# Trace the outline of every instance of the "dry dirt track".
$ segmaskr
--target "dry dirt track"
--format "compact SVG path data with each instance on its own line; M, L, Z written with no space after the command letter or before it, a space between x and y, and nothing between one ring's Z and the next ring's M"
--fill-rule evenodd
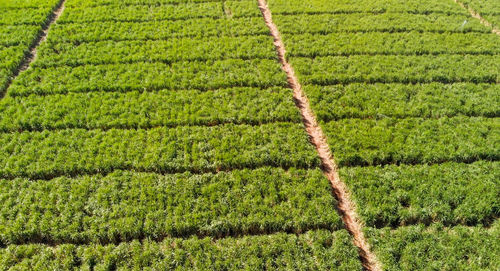
M274 44L281 64L283 69L286 73L289 86L293 89L293 93L296 104L300 110L306 130L310 138L311 142L315 147L321 160L323 172L330 182L333 190L334 195L338 202L338 210L347 229L354 239L354 244L358 247L360 258L365 269L372 271L376 271L381 270L380 264L371 250L362 230L362 225L356 212L356 208L350 197L346 186L340 178L337 168L338 168L331 153L326 137L318 123L307 98L296 76L293 68L286 59L286 50L277 26L273 22L271 13L265 0L258 0L260 8L267 26L268 26L274 39Z

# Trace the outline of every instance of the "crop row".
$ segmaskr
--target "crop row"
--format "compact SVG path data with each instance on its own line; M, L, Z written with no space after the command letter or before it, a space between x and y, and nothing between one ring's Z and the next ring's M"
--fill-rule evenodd
M32 43L34 37L38 34L41 29L41 26L25 25L14 25L10 26L4 26L0 27L0 46L4 47L20 45L23 45L27 47Z
M172 5L179 5L195 3L209 3L226 2L226 0L68 0L66 4L67 7L91 7L111 5L112 6L116 6L119 8L132 5L135 6L141 6L145 5L149 6ZM249 1L254 1L252 0L231 0L234 1L242 1L240 2Z
M346 119L322 124L333 152L340 166L374 165L387 164L400 164L439 163L447 161L466 162L475 161L483 159L496 161L500 160L500 122L498 118L465 117L461 116L451 118L445 117L438 119L427 119L417 118L401 119L385 118L377 120L369 119L362 120L358 119Z
M205 18L177 21L125 22L109 22L105 24L97 22L82 24L56 24L51 27L51 33L48 37L48 42L54 43L67 42L77 43L110 40L116 41L131 40L150 40L167 39L179 37L236 36L268 35L269 31L261 17L244 17L246 18L220 19ZM463 16L425 15L399 14L389 13L385 14L347 14L325 15L305 15L289 16L277 15L272 17L279 26L282 33L296 34L309 33L362 32L405 32L409 31L428 32L477 32L488 33L488 29L479 22L474 20L464 23L467 18Z
M343 179L347 181L349 187L358 206L362 206L358 211L366 225L372 227L394 227L417 223L429 224L438 222L447 225L475 225L479 224L488 225L500 217L500 162L479 161L471 164L449 163L430 165L409 165L377 167L360 167L342 168L340 172Z
M14 9L20 9L35 8L37 9L47 7L53 8L55 4L55 0L2 0L2 2L0 2L0 8L3 9L7 10Z
M313 110L318 118L323 121L328 121L346 118L381 118L390 117L401 118L416 117L429 118L450 117L459 115L474 116L500 117L500 108L496 105L500 104L500 84L475 84L467 83L445 84L440 83L422 84L384 84L378 83L374 84L354 83L356 84L320 86L307 85L303 87L311 103Z
M295 35L288 34L283 36L286 41L287 52L290 57L300 56L309 57L342 55L340 56L363 54L373 55L378 54L422 55L420 54L496 54L500 53L500 44L497 36L489 34L477 33L431 33L427 32L423 33L411 32L400 33L370 32L364 32L360 33L339 33L323 35L315 35L311 34Z
M339 230L343 228L341 220L335 209L336 202L331 193L331 187L320 170L306 170L263 168L255 170L238 170L227 173L197 175L189 174L161 175L148 173L116 172L106 176L97 175L74 178L61 177L47 181L37 181L22 179L2 181L0 187L0 198L3 204L0 210L0 244L17 244L41 242L54 243L115 243L146 238L161 239L165 237L183 237L193 235L220 237L224 236L286 232L301 233L311 229Z
M436 56L432 55L413 56L381 55L369 56L355 55L353 56L332 56L312 58L292 58L290 62L295 68L302 83L307 84L329 85L333 84L362 82L373 83L427 83L434 82L451 83L462 82L485 83L500 83L500 55L440 55Z
M445 271L462 270L500 270L500 243L497 239L500 235L500 220L497 220L494 226L488 229L481 227L468 227L460 226L448 228L438 224L430 227L426 227L422 225L405 227L394 229L387 228L382 230L366 229L372 249L387 270L441 270Z
M252 59L256 58L277 59L272 40L268 35L261 35L260 36L203 38L199 39L187 38L174 38L165 40L135 41L123 41L119 42L107 41L84 43L77 45L70 43L44 43L38 48L39 56L33 64L34 67L43 67L67 65L72 66L91 64L97 65L104 64L158 61L169 63L184 60L189 61L218 60L231 58Z
M10 25L21 25L25 24L40 25L44 24L48 18L48 14L52 11L52 7L50 6L45 7L41 7L37 9L2 9L0 4L0 11L2 16L0 18L0 27L4 27Z
M302 124L274 123L259 126L239 125L228 125L208 127L185 127L167 128L163 127L146 130L118 130L112 129L107 131L74 129L56 131L30 132L20 132L0 134L0 176L12 178L16 176L45 179L68 174L92 174L100 172L110 172L116 169L132 169L165 173L190 171L199 172L245 168L253 168L265 166L309 168L320 165L313 147L309 143Z
M437 1L429 0L413 1L409 2L404 0L366 0L360 1L344 0L336 1L314 0L310 1L294 0L268 0L269 6L273 14L277 14L284 13L288 14L319 13L338 13L361 12L384 12L393 13L398 12L427 14L432 13L457 14L466 15L467 13L452 1Z
M230 60L199 62L176 62L170 65L162 63L144 63L82 66L74 67L66 66L43 69L39 68L30 69L20 75L11 87L9 94L13 96L35 94L49 94L75 92L106 91L124 92L134 90L185 89L191 88L205 90L232 87L256 87L265 88L275 86L286 86L286 75L281 72L279 63L274 60L251 60L229 59Z
M226 123L247 124L255 125L273 122L300 122L300 114L296 109L289 89L281 88L260 89L254 88L229 88L213 91L185 90L178 91L162 90L155 92L141 92L135 91L123 93L111 92L71 93L59 95L16 97L5 97L0 103L0 131L5 132L9 131L78 128L91 129L132 128L148 128L162 126L203 125L214 125Z
M123 7L113 6L82 7L66 8L58 23L81 23L111 21L143 21L166 20L183 20L203 17L218 18L228 17L232 18L239 17L257 17L261 15L256 1L218 1L220 2L190 3L177 5L141 6L127 6Z
M461 15L454 15L432 14L425 15L411 14L384 13L382 14L326 14L304 15L274 15L273 20L278 26L281 33L286 34L316 33L323 34L341 32L407 32L411 31L424 32L457 32L461 33L468 32L473 32L490 33L489 29L484 27L478 20L470 20L467 16Z
M98 22L83 24L56 24L51 27L51 33L48 37L48 42L54 43L65 42L72 42L77 44L83 42L91 42L107 40L119 41L128 40L155 40L162 39L167 40L172 38L189 37L201 37L214 36L221 37L226 36L259 35L264 35L269 34L269 30L263 22L262 18L256 17L251 18L219 19L205 18L177 21L128 22L112 22L104 23Z
M13 245L0 250L0 269L24 269L79 270L226 270L337 270L345 271L362 270L356 249L352 244L349 234L344 230L333 232L322 230L308 232L300 235L280 233L270 235L252 236L214 240L210 238L200 238L194 237L187 239L167 238L158 243L150 240L138 241L116 245L103 245L95 244L82 246L64 245L53 247L38 244L17 246Z

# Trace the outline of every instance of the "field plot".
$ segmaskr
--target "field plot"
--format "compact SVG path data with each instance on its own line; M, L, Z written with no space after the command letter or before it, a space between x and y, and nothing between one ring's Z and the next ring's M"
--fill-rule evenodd
M346 183L357 206L357 210L366 227L364 231L373 250L386 270L499 270L500 244L499 220L500 212L500 124L499 115L500 93L498 86L500 82L500 38L452 0L407 2L396 0L374 1L310 1L268 0L269 6L287 49L287 59L294 68L322 128L337 162L342 180ZM497 1L477 2L487 6L495 6Z
M491 23L494 28L500 29L500 2L493 0L487 0L483 1L475 0L462 0L461 2L468 8L473 10L490 23Z
M25 55L30 52L30 48L42 31L42 29L48 22L49 16L56 7L59 1L57 0L31 1L19 1L8 0L0 2L0 96L3 96L6 89L12 78L21 64Z
M273 42L255 1L91 0L66 0L64 13L50 28L46 41L41 42L35 61L13 81L0 105L0 269L109 270L139 269L232 270L294 269L301 270L362 270L358 252L338 213L330 185L319 168L320 161L314 148L310 143L275 52ZM29 6L30 0L19 2ZM41 1L31 1L35 7Z

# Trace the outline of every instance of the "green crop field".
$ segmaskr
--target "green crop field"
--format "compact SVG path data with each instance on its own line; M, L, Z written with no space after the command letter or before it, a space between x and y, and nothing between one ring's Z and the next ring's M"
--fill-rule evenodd
M280 37L272 36L272 28L257 0L0 0L0 270L378 270L500 270L500 1L494 0L313 0L266 0ZM327 143L338 174L348 193L340 197L314 139L319 136ZM292 66L308 102L303 105L286 69L282 69L283 60ZM314 135L304 109L309 107L324 135ZM356 221L349 220L341 206L345 202L353 202ZM287 54L280 58L278 38L282 39ZM361 233L351 231L351 223L360 225ZM366 239L367 248L359 244L359 238ZM374 255L371 265L365 250Z

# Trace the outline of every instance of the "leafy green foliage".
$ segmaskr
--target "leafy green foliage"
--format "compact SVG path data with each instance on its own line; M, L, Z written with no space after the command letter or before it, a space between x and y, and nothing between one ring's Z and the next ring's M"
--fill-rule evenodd
M109 5L121 7L132 5L137 6L146 5L150 6L169 5L177 5L193 3L201 3L212 2L216 3L219 2L229 2L225 0L68 0L66 5L69 7L86 7L86 8L98 6L102 6ZM252 0L233 0L234 2L241 1L239 2L250 1L254 1Z
M29 267L34 268L38 267L59 270L107 270L111 269L124 270L271 270L362 270L361 264L357 257L357 250L352 244L349 234L344 230L333 232L318 230L299 235L280 233L271 235L253 236L247 236L239 238L227 238L216 240L194 237L187 239L177 239L167 238L159 243L148 240L142 242L136 241L114 245L102 245L96 244L83 246L67 245L61 245L54 248L42 245L34 245L10 246L4 249L0 249L0 268L22 269Z
M23 45L27 49L32 42L34 38L39 32L41 30L41 26L25 25L12 25L8 26L0 26L0 46L6 46L4 47L10 46Z
M339 33L323 35L304 34L300 35L296 35L288 34L284 36L289 57L345 56L362 54L371 55L379 54L384 55L396 54L401 55L415 55L430 54L434 55L443 54L481 54L494 55L500 53L500 46L497 36L489 34L477 33L448 33L410 32L398 33L376 32L366 32L364 33Z
M388 228L380 230L367 228L366 230L374 251L386 270L390 271L403 270L441 270L445 271L464 270L498 270L500 266L500 243L498 239L500 235L500 220L497 220L494 226L488 229L480 227L468 227L460 226L448 228L438 224L430 227L425 227L421 225L416 226L402 227L395 230Z
M374 165L400 163L410 164L425 163L439 163L447 161L466 162L483 159L500 160L500 122L498 118L464 117L460 116L451 118L445 117L437 119L426 119L418 118L400 119L386 118L378 120L368 119L364 120L356 119L348 119L330 122L322 124L328 137L328 141L340 166Z
M374 14L357 13L353 14L316 14L308 15L304 14L296 15L274 15L273 20L278 26L281 34L300 34L307 33L322 34L342 32L352 33L363 32L407 32L411 31L420 32L436 32L440 33L453 32L463 33L470 32L490 33L489 29L484 27L478 20L471 20L467 16L463 15L423 14L410 14L390 13ZM289 46L286 39L283 41Z
M479 224L488 225L500 216L500 162L491 162L482 161L471 164L449 163L434 165L367 167L342 168L340 172L343 179L348 181L349 187L358 206L364 206L358 210L367 226L374 227L397 226L418 223L430 224L436 222L442 223L446 225L474 225Z
M6 10L14 9L27 8L39 8L48 7L52 8L55 4L54 0L2 0L0 3L0 8L4 8Z
M216 18L223 18L227 16L233 18L249 16L260 16L259 10L255 1L212 1L214 2L192 3L187 3L176 5L123 5L123 3L115 4L111 7L107 5L91 7L82 7L78 6L66 8L58 23L80 23L112 21L143 21L166 20L181 20L205 17Z
M44 69L34 68L20 74L10 89L9 94L13 96L36 94L45 94L98 91L110 91L123 92L137 90L184 89L193 89L207 90L234 87L257 87L264 88L276 86L286 86L286 75L281 72L279 63L274 60L260 59L250 60L231 59L227 60L199 62L176 62L170 65L159 62L155 63L144 63L80 66L76 67L64 66Z
M500 83L500 55L441 55L435 56L431 55L415 56L380 55L374 56L354 55L352 56L332 56L312 58L292 58L291 63L296 69L300 80L305 84L316 84L323 85L358 82L371 83L428 83L432 82L451 83L461 82L484 83Z
M456 14L465 14L467 13L451 1L439 1L427 0L413 1L409 2L405 0L373 0L367 1L339 0L334 1L318 0L311 0L307 1L297 0L268 0L269 6L274 13L298 14L305 13L352 13L356 12L359 13L363 12L370 13L395 13L399 12L404 13L419 13L424 14L433 13Z
M10 46L12 47L8 47L0 48L0 58L3 62L0 62L0 69L3 69L12 72L18 67L24 56L24 54L27 49L25 46Z
M145 236L160 239L166 236L184 237L190 235L219 236L272 233L279 231L300 233L310 229L324 229L335 230L342 229L342 222L334 208L336 203L331 194L331 188L320 170L306 170L262 168L255 170L237 170L227 173L196 175L190 174L162 175L119 171L106 176L97 175L80 177L74 179L63 177L46 181L34 181L23 179L0 182L0 197L3 203L0 209L0 244L21 244L27 242L73 243L113 243L139 239Z
M10 177L21 176L46 179L61 175L110 172L116 169L136 169L141 171L170 172L179 172L190 171L197 172L260 167L268 165L287 168L292 167L307 168L319 165L319 160L313 147L308 141L302 124L277 123L258 126L240 125L228 125L209 127L179 127L170 129L163 127L146 130L119 130L113 129L108 131L75 129L67 130L0 134L0 176Z
M165 40L133 41L105 41L77 44L69 43L43 43L38 50L40 57L33 62L32 67L45 67L66 65L71 66L90 64L106 64L140 62L162 62L169 63L177 61L195 61L218 60L229 58L254 59L254 58L277 59L272 41L272 37L265 35L246 37L214 37L197 39L191 38L176 38Z
M127 128L149 128L161 126L204 125L214 125L226 123L247 124L255 125L273 122L301 122L301 116L294 106L290 89L280 88L261 89L251 88L230 88L213 91L183 90L179 91L163 90L156 92L141 92L135 91L124 93L108 92L74 93L43 96L32 95L27 97L5 97L0 103L0 131L5 131L79 128L94 129Z
M336 120L346 118L374 118L379 119L389 117L401 118L414 117L432 118L449 117L460 115L475 116L500 117L500 108L496 105L500 104L500 86L496 84L474 84L468 83L446 84L437 83L423 84L376 84L354 83L356 84L323 86L305 85L304 89L318 118L324 121Z
M132 22L97 22L82 24L56 24L51 27L51 33L46 40L51 43L70 42L77 44L84 42L93 42L107 40L119 41L130 40L165 40L173 38L190 37L207 37L212 36L223 37L221 36L263 35L270 34L261 17L253 17L251 18L238 18L230 19L224 18L220 19L204 18L188 20L170 21Z

